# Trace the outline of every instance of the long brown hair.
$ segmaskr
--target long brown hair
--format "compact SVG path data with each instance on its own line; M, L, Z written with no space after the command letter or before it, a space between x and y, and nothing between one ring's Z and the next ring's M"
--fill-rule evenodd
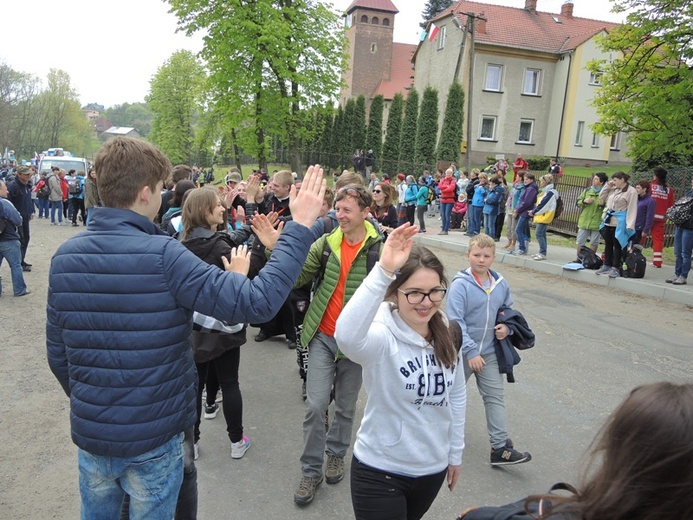
M371 212L378 218L386 214L389 209L389 207L393 205L394 187L387 183L381 182L376 183L376 188L380 188L384 195L383 201L381 206L377 205L373 199L371 206Z
M448 281L444 273L444 267L436 255L427 248L414 244L408 259L404 265L399 271L397 278L389 285L385 298L396 302L397 290L419 269L430 269L438 274L441 286L447 287ZM458 359L457 350L453 341L450 329L439 309L431 318L429 322L429 336L427 340L432 344L436 358L447 368L451 368L456 364Z
M560 501L552 511L541 518L550 518L554 513L575 512L584 520L652 520L693 518L693 384L676 385L667 381L637 387L611 415L592 444L592 466L597 458L602 461L591 476L585 476L581 495Z
M182 240L184 241L188 239L195 228L203 227L209 229L208 216L217 206L220 199L217 190L213 188L199 188L188 191L183 204L181 213L183 225Z

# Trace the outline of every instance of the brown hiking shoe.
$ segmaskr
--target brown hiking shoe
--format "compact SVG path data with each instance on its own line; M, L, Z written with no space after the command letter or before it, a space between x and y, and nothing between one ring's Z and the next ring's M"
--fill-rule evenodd
M335 456L336 455L327 454L327 463L325 475L326 481L329 484L335 484L341 481L344 477L344 458Z
M316 488L323 482L323 476L317 477L311 477L303 476L300 482L299 486L294 495L294 502L298 505L302 506L311 503L315 495Z

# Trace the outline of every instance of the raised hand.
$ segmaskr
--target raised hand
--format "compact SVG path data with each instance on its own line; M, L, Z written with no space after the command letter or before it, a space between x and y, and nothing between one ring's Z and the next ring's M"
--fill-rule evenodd
M296 187L292 186L290 194L290 203L289 205L293 221L308 227L312 225L318 217L322 206L326 187L326 179L323 179L323 169L318 165L309 167L304 178L300 191L297 193Z
M413 243L412 237L418 234L419 226L411 226L408 222L393 230L388 236L383 247L379 263L384 270L393 273L403 266L409 256Z
M246 245L242 245L237 248L232 248L230 256L230 260L223 256L222 255L222 260L225 270L238 273L247 276L250 268L250 252Z
M255 200L260 188L259 180L258 176L252 175L247 179L246 192L246 200L249 202L255 202Z
M223 193L223 197L225 202L228 207L230 207L238 195L238 193L239 193L237 188L232 188L232 189L227 187L224 191Z
M271 250L275 247L283 228L283 222L280 222L276 230L270 219L265 215L260 214L255 216L251 228L261 242L266 248Z

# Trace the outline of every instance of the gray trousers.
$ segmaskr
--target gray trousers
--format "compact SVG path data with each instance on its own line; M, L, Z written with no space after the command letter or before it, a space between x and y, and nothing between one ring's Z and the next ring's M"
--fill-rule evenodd
M493 449L504 447L508 438L504 400L504 384L503 375L499 371L498 362L495 353L482 356L486 363L480 373L473 373L466 360L464 360L465 377L467 381L474 374L479 392L483 400L490 443Z
M348 359L341 359L336 362L338 348L335 339L318 331L308 346L309 352L306 385L306 412L303 425L304 447L301 459L302 475L315 478L321 476L325 452L343 458L350 445L356 405L362 381L361 366ZM335 407L334 416L327 435L325 431L325 414L328 408L333 385L335 396Z

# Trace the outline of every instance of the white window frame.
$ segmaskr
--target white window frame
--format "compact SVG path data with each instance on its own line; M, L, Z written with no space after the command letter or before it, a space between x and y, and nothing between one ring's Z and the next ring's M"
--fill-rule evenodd
M518 134L517 143L528 144L533 144L533 132L535 120L531 119L520 119L520 128ZM530 128L528 140L521 140L522 128L523 124L529 124Z
M440 29L438 37L438 50L440 50L444 49L446 37L446 26L441 26Z
M582 146L583 139L584 135L585 122L583 121L578 121L577 125L576 134L574 145L577 146Z
M592 142L591 147L594 148L599 148L600 146L600 142L599 135L595 132L593 132L592 137Z
M483 115L480 117L479 136L478 140L487 141L496 141L496 130L498 117L490 115ZM484 127L484 121L492 121L492 131L490 137L484 136L482 134Z
M522 93L525 95L535 96L539 96L541 92L542 69L532 68L526 68L523 81L523 88ZM528 90L528 77L531 72L535 79L534 86L534 90Z
M602 72L590 72L589 83L589 85L597 86L601 86L602 84L601 82Z
M619 132L617 133L612 135L611 138L610 146L610 150L615 151L619 151L621 146L621 133Z
M486 66L486 72L484 82L484 90L494 92L501 92L503 76L503 65L489 63ZM496 88L491 88L494 86L489 86L489 72L492 67L499 69L498 79Z

